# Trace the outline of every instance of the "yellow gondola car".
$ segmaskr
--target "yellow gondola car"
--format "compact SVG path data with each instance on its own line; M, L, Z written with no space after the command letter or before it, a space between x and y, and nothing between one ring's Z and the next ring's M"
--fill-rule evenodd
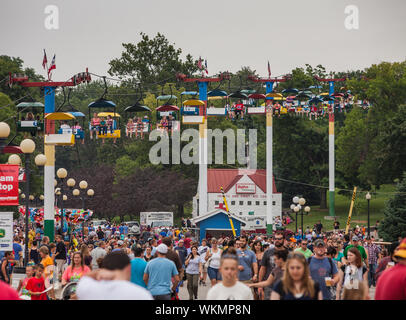
M115 118L119 119L121 117L118 113L112 112L100 112L97 114L99 118L105 118L106 123L106 127L107 125L107 119L110 115L113 120L113 129L112 133L111 130L107 128L107 133L101 133L100 130L97 134L97 138L121 138L121 131L118 126Z
M45 145L70 146L73 146L75 143L75 137L70 128L69 129L61 128L57 134L45 134L44 141ZM65 112L53 112L55 113L50 113L45 116L45 120L62 121L68 121L76 119L72 114Z

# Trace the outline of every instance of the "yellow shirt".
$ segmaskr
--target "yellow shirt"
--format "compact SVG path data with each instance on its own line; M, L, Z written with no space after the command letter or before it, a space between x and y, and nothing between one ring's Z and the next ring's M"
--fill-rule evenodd
M53 272L54 271L49 271L47 267L50 266L54 266L54 262L52 258L48 255L47 257L42 259L40 263L44 266L45 270L44 275L46 276L44 277L52 276Z

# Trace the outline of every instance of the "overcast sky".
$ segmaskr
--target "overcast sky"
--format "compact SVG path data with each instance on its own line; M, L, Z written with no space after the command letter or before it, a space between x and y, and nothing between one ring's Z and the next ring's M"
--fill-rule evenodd
M141 30L152 37L158 32L163 33L170 42L196 58L200 56L208 61L209 76L224 70L234 72L245 66L250 66L263 76L267 76L267 60L271 62L272 76L285 74L298 66L322 64L329 71L343 71L363 68L382 61L402 61L406 59L406 0L298 0L294 1L252 0L96 0L0 0L0 24L1 54L21 57L27 67L32 67L39 73L46 75L42 68L43 49L46 49L49 63L55 52L57 69L53 72L53 79L63 81L88 67L90 71L102 75L107 74L109 60L121 56L122 43L139 42ZM344 23L347 16L344 12L347 5L356 5L359 10L359 30L346 30ZM59 10L59 30L47 30L44 23L47 16L44 11L48 5L56 5Z

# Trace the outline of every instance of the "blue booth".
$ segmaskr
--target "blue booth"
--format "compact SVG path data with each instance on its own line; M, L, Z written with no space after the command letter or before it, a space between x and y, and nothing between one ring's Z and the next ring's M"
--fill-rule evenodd
M205 238L212 237L219 238L223 234L228 236L232 236L232 230L227 212L222 209L216 209L210 212L209 212L204 215L193 218L193 221L200 230L199 233L199 241ZM245 221L235 215L231 214L232 219L235 231L236 231L236 236L240 236L241 232L241 226L245 226Z

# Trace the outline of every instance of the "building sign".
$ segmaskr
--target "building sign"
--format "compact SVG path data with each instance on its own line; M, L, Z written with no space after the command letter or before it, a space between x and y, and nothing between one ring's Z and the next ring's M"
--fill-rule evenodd
M241 218L246 221L246 226L243 227L244 230L251 230L262 229L266 228L266 216L253 216L249 215L251 216L245 216Z
M252 183L237 183L236 186L236 193L256 193L256 185Z
M12 251L13 249L13 213L11 212L0 212L0 251Z
M18 189L19 165L10 165L2 164L0 167L0 206L18 206Z

